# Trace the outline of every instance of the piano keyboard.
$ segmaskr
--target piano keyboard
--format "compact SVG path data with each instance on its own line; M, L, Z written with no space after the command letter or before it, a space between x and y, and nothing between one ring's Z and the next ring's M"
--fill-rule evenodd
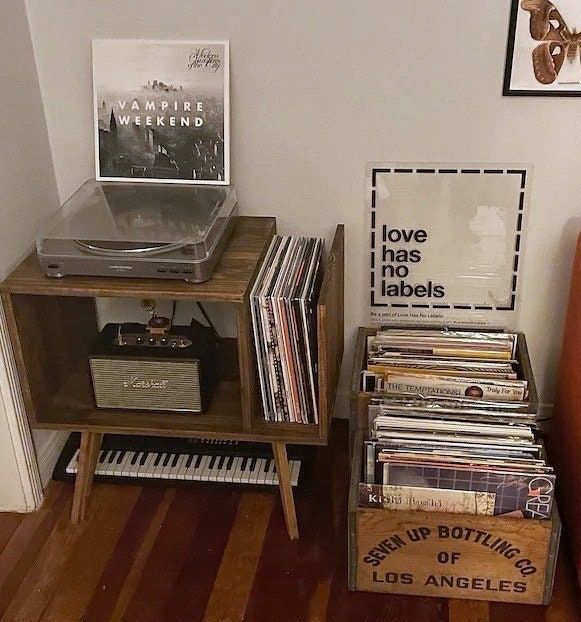
M117 450L113 449L103 449L100 453L95 473L100 476L151 479L218 482L257 485L279 485L274 458L214 453L191 453ZM297 486L302 461L289 459L292 486ZM77 474L79 450L78 448L66 467L66 474Z

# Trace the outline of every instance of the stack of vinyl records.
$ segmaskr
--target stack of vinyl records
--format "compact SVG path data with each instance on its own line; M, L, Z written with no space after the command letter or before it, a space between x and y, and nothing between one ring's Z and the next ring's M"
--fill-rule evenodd
M424 398L475 399L497 402L526 402L528 395L527 381L517 377L515 354L517 335L513 333L431 330L384 329L368 339L368 350L367 369L363 373L363 389L369 391L413 395Z
M481 333L465 331L411 330L387 329L370 338L368 345L368 369L363 372L363 388L385 393L384 397L372 399L369 408L369 438L364 447L364 475L359 491L359 501L362 506L547 519L551 514L555 484L554 469L546 463L543 445L538 441L534 416L526 409L528 390L526 380L518 379L518 363L515 359L516 335L509 333Z
M270 421L304 423L318 423L317 359L316 306L322 278L321 262L324 240L313 238L275 236L260 271L250 296L251 309L261 390L265 419Z

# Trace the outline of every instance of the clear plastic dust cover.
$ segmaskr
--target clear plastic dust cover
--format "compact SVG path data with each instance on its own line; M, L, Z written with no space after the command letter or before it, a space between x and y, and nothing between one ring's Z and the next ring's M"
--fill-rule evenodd
M236 210L236 197L234 188L226 186L205 186L201 187L160 184L123 183L88 180L66 201L62 207L43 227L37 239L37 250L40 256L50 252L51 245L56 241L71 241L76 249L95 255L101 254L111 256L117 253L153 254L162 253L179 248L194 260L207 258Z

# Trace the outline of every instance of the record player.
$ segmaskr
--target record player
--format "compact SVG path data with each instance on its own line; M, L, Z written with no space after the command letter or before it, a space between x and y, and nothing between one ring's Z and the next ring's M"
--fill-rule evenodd
M49 278L71 275L110 276L173 279L181 279L191 282L201 282L209 279L234 226L237 205L234 187L207 185L200 187L148 183L104 182L89 180L80 187L45 226L37 240L37 252L43 270Z

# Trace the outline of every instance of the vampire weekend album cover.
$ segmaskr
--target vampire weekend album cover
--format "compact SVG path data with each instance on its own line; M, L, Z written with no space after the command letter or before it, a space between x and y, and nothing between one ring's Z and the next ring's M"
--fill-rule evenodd
M93 40L93 82L95 129L96 176L99 181L150 181L170 183L207 184L229 184L229 44L225 41Z

